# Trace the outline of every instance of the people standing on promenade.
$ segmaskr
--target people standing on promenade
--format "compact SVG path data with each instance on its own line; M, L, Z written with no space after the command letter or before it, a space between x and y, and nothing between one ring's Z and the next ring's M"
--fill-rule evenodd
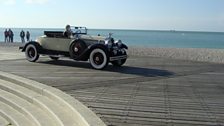
M30 35L29 31L26 32L26 37L28 43L30 40Z
M9 42L13 43L13 39L14 35L13 31L10 29L9 28L8 34L9 38Z
M9 38L8 34L9 36L8 31L9 30L5 29L4 34L5 38L5 42L8 42L9 40L9 39L8 36Z
M25 41L25 32L23 30L20 32L21 42L24 43Z

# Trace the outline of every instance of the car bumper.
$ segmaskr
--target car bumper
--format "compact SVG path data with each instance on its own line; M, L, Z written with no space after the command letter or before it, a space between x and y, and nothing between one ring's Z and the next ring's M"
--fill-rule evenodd
M123 59L127 59L129 57L126 55L121 55L123 56L118 56L110 57L110 61L114 61Z

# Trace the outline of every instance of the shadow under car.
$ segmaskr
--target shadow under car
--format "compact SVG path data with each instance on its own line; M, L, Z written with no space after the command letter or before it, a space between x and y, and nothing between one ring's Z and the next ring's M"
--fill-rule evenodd
M146 77L157 77L155 76L168 77L174 75L174 73L166 70L158 69L153 69L149 68L141 67L128 66L116 67L112 65L108 65L108 67L100 71L102 71L115 72L125 74L141 76ZM90 69L91 67L89 63L87 62L76 62L68 60L61 60L55 61L51 60L49 61L39 61L38 63L48 64L60 66L74 67L85 68Z

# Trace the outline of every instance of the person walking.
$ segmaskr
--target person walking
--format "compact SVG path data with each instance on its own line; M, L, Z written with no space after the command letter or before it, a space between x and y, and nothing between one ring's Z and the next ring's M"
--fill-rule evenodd
M25 32L23 30L20 32L21 42L24 43L25 41Z
M26 32L26 37L28 43L30 40L30 35L29 31Z
M5 39L5 43L8 42L8 36L9 38L8 34L8 30L6 28L4 32Z
M13 39L14 35L13 31L10 29L9 28L8 34L9 38L9 42L13 43Z

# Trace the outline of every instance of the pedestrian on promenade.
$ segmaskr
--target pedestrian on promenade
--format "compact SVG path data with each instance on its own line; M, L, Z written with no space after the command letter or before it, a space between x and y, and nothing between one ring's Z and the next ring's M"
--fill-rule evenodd
M24 43L25 41L25 32L23 30L20 32L21 42Z
M13 34L13 32L10 28L8 32L9 38L9 42L13 43L14 32Z
M8 36L9 38L8 34L8 30L6 29L5 29L4 34L5 39L4 42L8 42Z
M26 37L28 43L30 40L30 35L29 31L26 32Z

